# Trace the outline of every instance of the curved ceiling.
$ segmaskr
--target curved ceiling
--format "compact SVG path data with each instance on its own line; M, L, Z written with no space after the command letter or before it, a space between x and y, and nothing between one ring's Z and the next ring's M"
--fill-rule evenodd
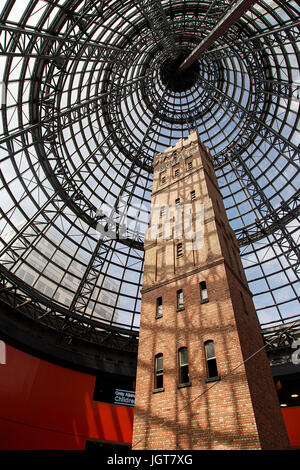
M299 9L296 1L258 0L182 74L177 71L178 65L210 32L234 4L231 0L220 1L160 0L143 1L25 0L6 0L0 12L1 130L0 145L1 173L1 282L6 301L17 304L20 312L61 331L71 325L70 334L91 337L91 332L114 331L127 335L138 335L143 265L143 235L147 226L152 184L152 161L154 153L162 151L197 128L201 141L210 148L229 221L239 241L244 268L262 326L280 324L299 316L299 104L300 100ZM123 209L129 206L125 231Z

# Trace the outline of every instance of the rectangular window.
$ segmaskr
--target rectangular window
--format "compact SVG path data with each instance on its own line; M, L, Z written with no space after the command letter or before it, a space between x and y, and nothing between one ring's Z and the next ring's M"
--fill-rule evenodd
M177 309L182 309L184 306L184 302L183 293L182 289L181 289L177 291Z
M194 201L196 199L196 195L195 190L192 190L191 193L191 201Z
M160 184L165 184L166 182L166 173L165 171L161 173L160 176Z
M179 258L183 256L183 247L182 243L178 243L177 246L177 251L176 255L178 259Z
M159 389L163 388L163 355L162 353L155 355L155 368L154 387L155 389Z
M166 207L164 206L161 207L160 215L163 216L165 215Z
M218 376L217 364L216 359L215 353L214 342L211 340L205 342L205 350L207 369L207 377L208 379L213 378L217 378Z
M188 171L192 170L193 165L192 161L191 161L187 163L187 169Z
M187 348L184 347L179 349L179 384L185 384L189 383L189 374L188 357Z
M174 173L174 176L177 177L179 176L179 169L176 169Z
M207 301L208 299L208 295L207 290L206 283L207 282L204 281L200 282L200 291L201 301Z
M158 317L162 316L162 297L158 297L157 299L156 308L157 306L156 311L156 316Z
M175 201L175 207L178 208L180 207L180 198L177 198Z

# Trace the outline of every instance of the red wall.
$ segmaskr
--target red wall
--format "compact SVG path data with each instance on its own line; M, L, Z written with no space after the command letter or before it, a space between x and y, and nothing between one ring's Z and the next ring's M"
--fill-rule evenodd
M85 448L86 438L102 439L117 442L130 443L132 438L133 408L93 402L93 396L95 381L95 376L79 372L52 364L15 349L6 345L6 364L0 364L0 450L7 450L80 450Z
M42 360L17 350L7 345L6 350L6 365L0 364L0 450L80 450L85 448L86 438L91 438L126 443L131 443L132 438L133 408L94 402L92 400L95 382L94 376L67 369ZM292 446L300 446L300 407L282 409L284 419Z
M288 433L290 441L290 445L292 446L296 446L300 447L300 407L289 407L291 408L286 408L282 409L283 416Z

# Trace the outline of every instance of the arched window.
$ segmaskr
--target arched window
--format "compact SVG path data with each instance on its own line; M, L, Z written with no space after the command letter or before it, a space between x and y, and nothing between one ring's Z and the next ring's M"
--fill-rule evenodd
M155 362L154 381L154 387L155 389L159 389L163 388L163 355L164 354L160 353L155 356Z
M178 290L177 291L177 309L183 309L184 307L184 300L183 293L182 289Z
M211 340L209 340L204 343L206 360L207 370L207 378L209 379L218 378L218 374L216 357L215 353L214 342Z
M189 375L188 356L187 348L183 347L178 350L179 362L179 384L185 384L189 383Z
M207 282L204 281L200 282L200 291L201 301L206 301L204 302L208 301L208 296L206 283Z
M162 312L162 297L158 297L157 299L156 306L156 317L161 317L163 313Z

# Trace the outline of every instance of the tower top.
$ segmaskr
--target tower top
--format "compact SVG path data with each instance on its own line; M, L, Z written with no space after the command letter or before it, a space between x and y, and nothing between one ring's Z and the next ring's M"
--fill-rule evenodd
M154 156L154 162L159 158L166 155L167 154L172 153L176 151L180 151L194 143L199 142L201 143L199 137L198 132L195 128L189 135L186 139L181 138L176 142L175 146L171 146L165 149L164 152L160 153L156 153Z
M190 155L196 148L201 147L204 152L204 155L211 159L209 148L202 143L199 137L197 130L195 128L189 135L186 139L180 138L175 145L176 146L171 146L165 149L165 151L161 153L156 153L154 156L153 165L156 171L160 172L164 169L178 163L177 156L180 154L183 159L188 158Z
M184 147L189 146L189 145L198 141L200 141L199 137L198 132L195 128L189 135L186 139L180 138L177 142L173 147L171 146L165 149L164 153L167 153L172 152L176 150L182 150Z

